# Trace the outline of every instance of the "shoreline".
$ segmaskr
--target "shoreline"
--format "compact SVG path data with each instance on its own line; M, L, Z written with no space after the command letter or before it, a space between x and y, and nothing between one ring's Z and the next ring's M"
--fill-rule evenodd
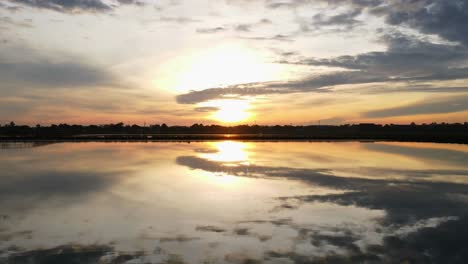
M221 141L231 140L234 141L254 141L263 142L261 141L272 142L276 141L283 142L333 142L342 141L347 142L351 141L368 142L405 142L436 143L468 144L468 136L462 136L406 135L378 136L302 136L278 135L254 135L250 134L246 135L238 134L210 134L188 135L181 134L167 135L162 134L156 135L102 135L55 137L0 137L0 143L17 142L52 142L56 143L65 142L155 142L188 142Z

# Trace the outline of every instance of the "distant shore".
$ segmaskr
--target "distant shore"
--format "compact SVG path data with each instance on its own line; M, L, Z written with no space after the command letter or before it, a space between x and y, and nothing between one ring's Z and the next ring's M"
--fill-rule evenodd
M250 125L227 126L195 124L191 126L172 126L155 124L147 126L127 125L122 123L101 125L74 125L64 124L44 126L38 124L33 127L25 125L17 125L13 122L0 127L0 142L29 141L53 141L76 142L101 141L179 141L183 142L200 141L234 140L267 141L385 141L418 142L451 143L468 144L468 122L461 123L401 124L388 124L384 125L368 123L339 125L340 126L320 125L301 126L283 125L264 126L260 125Z
M394 135L362 136L335 136L319 136L287 135L261 134L107 134L105 135L88 135L66 136L43 137L25 136L7 136L0 137L0 142L162 142L166 141L185 142L230 140L247 141L367 141L385 141L408 142L447 143L468 144L468 135L447 136L437 135Z

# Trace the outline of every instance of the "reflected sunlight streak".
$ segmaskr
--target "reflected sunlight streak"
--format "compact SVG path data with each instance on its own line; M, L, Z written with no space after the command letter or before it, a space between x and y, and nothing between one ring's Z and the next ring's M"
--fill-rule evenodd
M249 148L249 143L242 142L228 141L221 142L216 142L212 145L219 151L215 153L206 153L200 154L200 157L213 161L216 161L229 163L238 162L243 164L248 162L249 158L248 153L245 149ZM230 164L233 165L235 164Z

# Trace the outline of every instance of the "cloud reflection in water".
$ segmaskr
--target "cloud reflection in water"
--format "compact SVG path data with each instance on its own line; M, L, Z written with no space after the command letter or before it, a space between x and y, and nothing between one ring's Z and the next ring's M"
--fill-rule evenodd
M363 262L462 263L468 258L464 250L468 245L466 230L468 205L468 167L461 160L468 160L468 148L459 145L387 143L226 142L188 143L106 143L56 144L33 149L9 149L1 151L0 204L0 258L8 263L126 263L137 262L160 263L317 263L325 261L329 263Z

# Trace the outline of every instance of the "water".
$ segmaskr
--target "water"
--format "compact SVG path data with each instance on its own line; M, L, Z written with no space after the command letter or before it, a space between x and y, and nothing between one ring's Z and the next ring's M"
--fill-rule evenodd
M468 145L416 143L302 142L246 142L220 141L191 143L108 143L2 144L0 151L0 263L285 263L404 262L466 263L468 243L468 205Z

